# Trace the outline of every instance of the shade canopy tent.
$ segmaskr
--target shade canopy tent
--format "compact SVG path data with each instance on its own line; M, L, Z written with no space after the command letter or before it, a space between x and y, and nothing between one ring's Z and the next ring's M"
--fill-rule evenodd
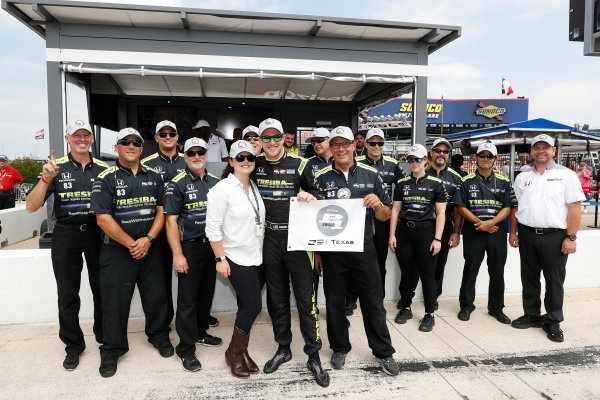
M75 82L88 92L90 122L114 130L138 123L137 108L144 105L171 104L196 107L197 117L207 119L212 125L217 123L219 107L242 107L268 109L271 116L287 120L294 126L316 126L318 121L357 127L359 110L369 108L405 93L413 93L417 111L413 131L413 140L425 142L425 129L428 55L460 36L461 27L326 17L86 2L57 1L5 1L1 3L4 9L46 40L50 144L54 148L62 148L62 134L65 121L65 82Z

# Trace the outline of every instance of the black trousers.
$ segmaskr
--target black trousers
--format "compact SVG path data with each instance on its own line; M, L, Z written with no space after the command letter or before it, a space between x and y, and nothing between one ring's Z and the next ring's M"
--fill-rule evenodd
M318 351L322 346L319 328L319 322L315 302L313 253L303 251L287 251L287 231L275 232L266 230L263 245L263 263L267 286L267 293L269 300L268 308L272 321L275 340L279 345L289 345L292 340L290 306L290 278L299 316L301 332L305 342L304 352L309 355Z
M4 191L0 191L0 210L12 208L16 207L15 206L15 190L13 189L12 189Z
M390 356L395 352L386 323L386 316L383 304L383 293L381 289L381 280L377 264L375 247L372 241L365 242L363 253L349 252L326 252L322 253L327 263L324 269L324 287L327 300L326 304L327 316L327 332L330 346L334 351L348 353L352 347L350 342L346 317L344 311L344 295L347 291L348 285L352 285L358 294L363 318L363 322L369 346L376 357L383 358Z
M522 300L525 315L540 316L541 304L540 296L541 292L540 272L543 272L545 283L545 291L544 304L548 320L559 322L563 321L564 282L566 274L566 263L569 255L561 253L562 243L566 234L564 229L553 233L538 235L534 232L526 229L519 225L519 250L521 262Z
M417 285L420 277L422 285L426 313L433 313L436 299L436 289L435 274L436 256L432 256L430 249L431 244L434 238L435 230L435 225L433 221L428 221L417 223L415 227L408 227L405 221L399 221L396 233L397 245L395 253L399 263L401 272L400 288L401 302L406 309L411 306Z
M208 318L214 292L216 275L215 256L207 237L194 240L181 242L182 251L187 261L189 269L187 274L178 274L178 284L177 311L175 323L180 340L176 350L178 356L184 357L195 353L195 341L205 335L208 324Z
M80 299L79 295L83 262L82 254L85 256L89 283L92 292L94 305L94 320L93 331L97 342L103 343L102 313L99 274L99 261L101 241L99 228L95 225L86 231L82 231L59 226L55 226L52 237L51 256L57 287L59 319L59 337L66 346L64 350L68 353L81 354L85 348L84 336L79 324Z
M466 222L463 228L463 253L465 261L462 280L459 297L460 305L461 309L465 308L474 311L475 289L477 276L482 262L486 252L489 277L488 300L488 311L498 311L504 309L504 270L507 257L507 234L506 229L503 224L498 224L498 231L492 234L475 230L473 224Z
M174 267L173 266L173 256L166 235L166 229L162 229L152 246L161 248L162 266L164 277L165 288L167 295L167 304L169 325L174 316L174 309L172 287L172 283Z
M451 221L446 221L442 235L441 249L437 256L435 268L436 292L436 297L438 297L442 294L443 288L443 282L445 267L447 260L448 254L450 249L448 243L451 235L454 229L453 222Z
M230 266L230 273L229 280L236 292L238 303L238 310L236 314L235 326L241 329L249 335L252 326L255 320L262 308L262 303L261 290L264 283L264 274L262 269L258 266L245 266L237 264L227 258Z
M102 299L103 319L103 344L100 348L101 357L112 356L120 356L128 352L127 327L131 301L136 283L139 290L143 309L146 319L145 332L150 343L159 344L169 340L169 325L166 294L162 261L161 248L157 246L151 246L147 256L141 260L134 260L126 247L102 244L100 255L100 283Z

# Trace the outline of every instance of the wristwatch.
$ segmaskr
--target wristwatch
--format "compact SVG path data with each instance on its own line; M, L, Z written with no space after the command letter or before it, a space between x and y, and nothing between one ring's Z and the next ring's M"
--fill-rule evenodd
M226 260L226 258L224 255L220 257L215 257L215 261L218 262L220 262Z
M576 241L577 237L576 235L568 235L567 233L566 237L570 239L572 241Z
M151 244L154 240L154 238L152 236L148 235L145 236L149 241Z

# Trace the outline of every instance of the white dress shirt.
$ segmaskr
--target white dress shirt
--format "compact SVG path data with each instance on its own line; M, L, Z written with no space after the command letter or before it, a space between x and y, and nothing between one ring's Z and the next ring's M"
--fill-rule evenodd
M251 182L258 201L260 220L260 229L257 231L256 214L250 202L256 207L256 201L251 188L247 196L242 183L231 173L227 178L220 181L209 191L207 198L206 235L211 242L222 241L225 256L237 264L246 266L261 265L263 244L265 215L265 207L258 189L255 184Z
M515 180L514 189L518 204L516 215L518 222L524 225L535 228L552 228L567 229L568 204L586 200L578 178L575 172L565 167L552 163L546 169L542 176L534 168L520 173Z
M224 139L212 133L211 132L209 139L207 143L208 147L207 150L208 158L208 162L222 162L223 157L224 159L229 157L225 141Z

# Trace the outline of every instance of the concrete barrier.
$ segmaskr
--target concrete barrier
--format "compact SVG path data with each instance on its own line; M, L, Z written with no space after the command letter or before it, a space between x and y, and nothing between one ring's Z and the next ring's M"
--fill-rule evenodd
M31 238L37 234L40 234L40 228L43 220L47 218L45 205L33 213L28 213L25 208L25 204L14 208L0 211L0 225L2 228L0 235L0 243L2 247L9 245Z
M0 324L56 323L58 319L56 287L50 256L50 250L2 250L0 254ZM578 233L577 252L569 257L565 286L568 290L600 287L600 270L598 261L600 257L600 231L582 231ZM454 298L458 296L462 275L463 261L462 244L455 249L451 250L446 268L443 297ZM212 312L229 312L237 309L233 290L226 279L218 276ZM506 293L521 293L519 250L509 247L508 258L505 270ZM399 296L398 288L400 277L399 269L396 258L393 253L389 253L387 264L386 293L386 300L397 300ZM81 283L81 307L80 318L84 321L93 319L93 302L85 271ZM489 282L485 260L483 261L476 287L478 297L487 295ZM131 308L131 317L144 317L136 288ZM319 306L326 304L321 286L319 292ZM177 279L173 279L174 297L176 297ZM420 285L417 290L416 299L422 299ZM262 307L266 308L265 300Z

